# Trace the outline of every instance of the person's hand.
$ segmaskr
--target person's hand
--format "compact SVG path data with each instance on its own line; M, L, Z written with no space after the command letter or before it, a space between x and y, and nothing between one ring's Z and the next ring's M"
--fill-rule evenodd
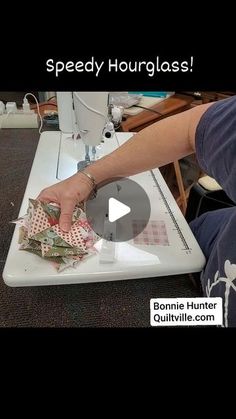
M38 196L37 199L43 202L53 202L58 204L61 208L61 213L59 221L59 225L62 230L66 232L70 230L72 222L72 217L73 211L76 205L77 204L88 199L93 189L92 183L83 174L78 173L65 180L42 190Z

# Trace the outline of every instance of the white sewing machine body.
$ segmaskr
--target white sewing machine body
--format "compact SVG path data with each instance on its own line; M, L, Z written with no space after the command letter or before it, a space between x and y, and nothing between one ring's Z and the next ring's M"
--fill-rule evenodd
M127 242L115 243L116 256L113 263L101 263L99 256L99 249L101 245L102 239L98 241L96 245L98 250L96 254L84 260L75 268L68 268L60 273L47 261L35 255L19 249L18 238L18 226L16 226L9 251L3 274L3 279L8 286L31 286L82 283L105 281L124 280L139 278L157 277L202 271L205 262L205 258L190 229L158 169L147 172L130 177L142 186L148 195L151 203L151 215L150 219L163 221L166 227L169 245L165 246L155 245L137 245L131 240ZM63 134L59 132L42 132L31 171L20 211L19 216L23 216L27 210L29 198L35 198L42 189L68 177L77 171L77 163L84 155L84 143L80 140L74 141L69 134ZM112 138L106 139L98 148L97 157L110 153L128 139L133 134L129 133L117 133Z

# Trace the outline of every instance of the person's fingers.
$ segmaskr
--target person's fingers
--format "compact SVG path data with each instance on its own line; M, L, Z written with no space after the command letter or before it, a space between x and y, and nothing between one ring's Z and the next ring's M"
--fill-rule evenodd
M76 202L72 199L68 199L67 197L67 199L61 202L61 213L59 221L59 225L62 230L66 232L67 232L70 230L72 222L72 216L74 208L76 204Z
M56 202L55 198L52 197L52 193L48 193L47 190L42 190L39 194L36 199L43 202Z
M47 203L52 202L52 199L48 197L46 197L43 195L39 194L36 198L36 200ZM55 200L54 201L55 203Z

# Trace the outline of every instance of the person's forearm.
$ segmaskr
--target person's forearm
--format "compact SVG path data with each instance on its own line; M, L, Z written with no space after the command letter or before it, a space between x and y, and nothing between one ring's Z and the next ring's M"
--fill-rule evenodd
M66 232L70 231L72 220L72 214L76 204L87 200L95 187L99 187L116 179L130 176L157 167L161 166L195 152L195 130L202 115L211 104L207 104L194 108L190 110L162 120L138 133L112 153L97 161L84 169L88 176L79 172L64 180L41 191L37 198L44 202L53 202L59 204L61 208L61 213L59 223L62 230Z
M155 123L136 134L129 140L115 151L99 160L90 166L87 170L95 179L98 185L105 183L110 179L120 177L125 177L158 167L162 166L191 154L195 151L195 134L196 128L201 117L212 103L209 103L204 105L200 105L187 111L181 113L164 119Z

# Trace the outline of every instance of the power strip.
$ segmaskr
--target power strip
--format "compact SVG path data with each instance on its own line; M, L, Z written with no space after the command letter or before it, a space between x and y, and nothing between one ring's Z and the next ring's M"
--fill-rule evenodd
M6 113L0 115L0 128L38 128L39 125L38 120L38 116L35 112L29 113L19 111L15 113L6 114Z

